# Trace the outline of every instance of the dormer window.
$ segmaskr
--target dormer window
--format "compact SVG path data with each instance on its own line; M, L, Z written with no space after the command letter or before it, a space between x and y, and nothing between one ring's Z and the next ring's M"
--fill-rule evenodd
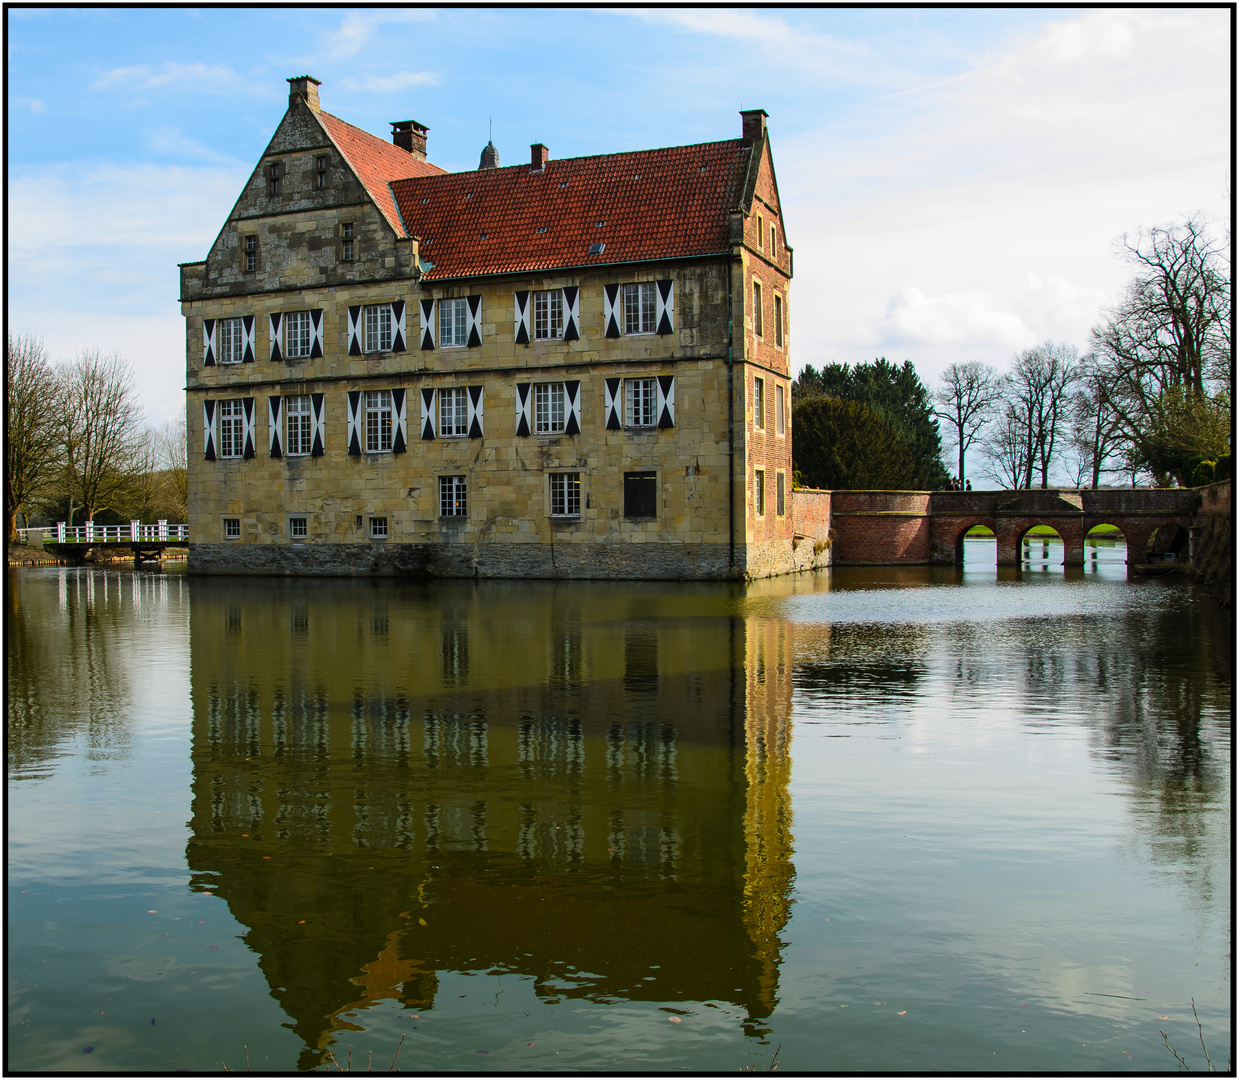
M317 156L315 160L315 190L325 190L327 187L328 156Z
M281 163L273 163L267 166L268 195L274 197L280 196L281 191L282 167Z

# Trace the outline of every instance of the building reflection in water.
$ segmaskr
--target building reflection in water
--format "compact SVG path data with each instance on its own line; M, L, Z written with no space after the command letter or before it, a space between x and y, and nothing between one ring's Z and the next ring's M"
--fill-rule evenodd
M241 923L274 995L306 1045L301 1066L317 1065L338 1030L357 1030L371 1004L396 1001L413 1011L434 1006L440 971L483 971L531 976L542 1000L727 1001L748 1009L747 1030L758 1033L777 1002L779 964L793 872L788 789L793 626L775 615L736 615L738 594L717 586L691 587L442 583L430 588L350 583L194 580L191 604L194 798L188 858L194 887L221 896Z

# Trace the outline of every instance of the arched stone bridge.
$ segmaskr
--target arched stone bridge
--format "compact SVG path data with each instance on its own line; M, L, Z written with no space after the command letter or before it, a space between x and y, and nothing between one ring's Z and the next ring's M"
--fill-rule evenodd
M1021 542L1028 531L1039 524L1055 528L1064 543L1064 566L1083 566L1087 533L1099 524L1116 526L1126 539L1129 564L1143 561L1150 536L1162 525L1178 525L1189 530L1193 514L1194 489L1053 489L1045 490L952 492L896 491L833 491L828 494L834 565L950 565L962 563L963 538L970 528L981 524L997 535L997 565L1019 565Z

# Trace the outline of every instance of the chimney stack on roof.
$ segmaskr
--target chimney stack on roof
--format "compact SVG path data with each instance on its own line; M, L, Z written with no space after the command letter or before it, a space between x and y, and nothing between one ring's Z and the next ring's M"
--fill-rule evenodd
M531 171L542 171L549 160L549 149L543 144L539 143L531 144Z
M766 119L768 115L765 110L758 109L754 110L742 110L740 114L742 118L742 138L747 143L757 142L763 139L766 133Z
M290 85L289 104L290 110L299 100L304 102L316 115L320 110L318 87L322 81L307 75L287 79Z
M391 122L393 144L409 153L419 160L426 161L428 127L414 120L405 120L397 122Z

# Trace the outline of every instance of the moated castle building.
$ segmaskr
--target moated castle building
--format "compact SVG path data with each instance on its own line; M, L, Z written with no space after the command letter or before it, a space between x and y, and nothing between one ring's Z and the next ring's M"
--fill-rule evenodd
M289 107L205 261L181 265L181 302L186 321L191 572L215 573L664 578L758 577L825 562L824 544L800 543L792 520L789 290L792 267L763 110L744 111L740 139L555 161L536 143L526 164L502 167L491 144L476 171L448 173L426 160L427 127L411 120L394 123L389 143L322 111L315 78L291 78Z

